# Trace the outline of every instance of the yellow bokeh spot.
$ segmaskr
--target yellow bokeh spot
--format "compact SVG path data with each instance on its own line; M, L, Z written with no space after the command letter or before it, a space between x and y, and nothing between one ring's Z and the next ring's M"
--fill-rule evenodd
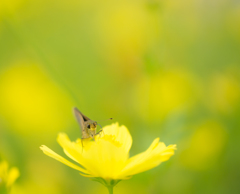
M146 53L147 49L152 45L155 44L159 35L159 29L155 20L145 7L141 2L135 1L120 1L106 4L98 11L95 17L94 24L98 38L98 41L100 41L101 48L98 49L105 58L109 65L117 74L120 73L128 77L130 77L137 74L139 70L142 56Z
M215 121L206 121L206 122L197 127L197 129L186 143L187 147L182 153L181 156L181 161L183 165L190 169L197 170L202 170L207 169L213 165L216 161L221 151L225 144L226 140L226 133L222 125L219 123Z
M35 64L19 63L9 68L1 73L0 82L0 114L7 122L7 123L12 129L17 130L23 133L32 133L38 131L49 131L47 132L65 130L69 123L68 119L70 115L72 105L69 99L63 91Z
M108 38L108 44L109 44L119 51L124 52L124 50L127 49L125 52L138 52L142 50L146 43L146 39L151 37L146 36L148 28L147 28L147 15L144 9L143 9L137 4L126 2L115 5L110 9L104 10L100 19L101 19L101 26L104 38Z
M229 113L233 111L236 104L238 104L240 100L240 86L239 81L234 78L235 77L224 75L218 75L214 77L213 77L212 81L210 85L210 105L212 108L220 112L225 113Z
M8 16L15 13L27 0L1 0L0 3L0 18L1 20L1 16Z
M192 81L191 77L186 73L181 72L177 71L166 71L168 72L163 72L155 74L150 77L145 77L141 79L136 89L137 89L134 95L133 102L135 105L137 113L144 119L153 120L163 118L177 111L191 107L194 101L196 100L193 88Z
M13 185L16 180L20 175L18 168L14 167L9 168L9 166L7 162L6 161L2 161L1 163L0 161L0 187L2 187L2 190L4 186L8 191L12 185ZM0 189L2 192L1 188Z

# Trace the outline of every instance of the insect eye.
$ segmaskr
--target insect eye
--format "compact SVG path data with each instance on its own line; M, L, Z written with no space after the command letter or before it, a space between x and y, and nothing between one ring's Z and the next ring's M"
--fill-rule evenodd
M90 128L90 125L88 123L87 128L91 129Z

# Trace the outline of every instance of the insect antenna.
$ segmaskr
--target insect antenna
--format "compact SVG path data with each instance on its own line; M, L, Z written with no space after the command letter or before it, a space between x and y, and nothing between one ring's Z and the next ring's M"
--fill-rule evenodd
M99 125L101 129L97 134L100 134L98 133L103 132L103 135L105 135L102 127L98 122L97 125ZM108 118L110 119L99 120L101 121L112 120L114 118Z
M110 119L98 120L101 121L112 120L114 118L108 118ZM98 121L97 120L97 122L98 122Z

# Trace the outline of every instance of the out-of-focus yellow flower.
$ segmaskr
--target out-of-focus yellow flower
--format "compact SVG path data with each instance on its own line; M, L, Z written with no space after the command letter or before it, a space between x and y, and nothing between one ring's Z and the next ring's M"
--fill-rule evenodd
M9 169L8 163L5 161L4 161L0 163L0 193L8 193L11 187L15 181L19 176L20 175L19 170L15 167L13 167Z
M154 45L159 41L158 38L160 31L159 23L154 15L150 14L146 8L141 1L132 1L125 0L121 1L107 1L102 4L100 9L95 13L95 18L93 21L93 25L97 34L100 47L99 46L99 51L106 61L106 63L110 69L118 75L120 74L127 78L131 79L136 76L139 75L142 70L142 63L141 61L142 57L152 45Z
M18 131L20 135L32 133L32 130L41 132L44 130L49 132L58 131L64 128L68 128L69 124L68 119L72 117L72 115L67 113L68 107L72 105L70 98L67 95L37 64L21 61L11 66L0 72L0 115L6 120L13 130Z
M237 80L233 75L229 75L225 74L227 75L217 75L213 77L211 83L209 84L210 88L208 89L210 89L209 93L210 99L208 99L209 106L215 110L224 114L228 114L233 112L236 106L235 105L239 103L240 99L240 86L238 78Z
M190 140L185 140L187 147L181 154L181 161L184 166L190 169L197 170L201 171L202 170L208 169L213 166L216 162L226 142L227 136L226 132L223 126L218 122L214 120L210 120L203 122L201 125L197 126L196 130L193 134L189 139Z
M1 16L3 15L8 16L13 14L27 1L25 0L1 0L0 3L0 19L1 21Z
M129 153L132 143L132 138L128 130L125 126L120 126L116 123L103 128L104 135L94 137L96 142L87 140L81 142L81 138L74 142L71 142L66 134L62 133L59 134L57 140L63 149L66 155L73 160L81 165L81 167L76 165L57 154L46 146L42 145L40 148L45 154L79 171L81 175L88 177L97 178L97 180L106 186L115 184L122 179L128 179L133 175L148 170L157 166L162 162L168 160L173 155L177 145L172 145L166 146L163 142L159 142L159 138L155 139L147 150L133 157L129 158Z
M165 71L157 73L149 77L149 76L142 77L137 86L133 94L133 98L132 104L134 105L135 113L141 117L141 119L149 121L159 120L164 118L176 112L190 109L196 101L196 90L193 86L196 82L188 72L183 72L175 70Z

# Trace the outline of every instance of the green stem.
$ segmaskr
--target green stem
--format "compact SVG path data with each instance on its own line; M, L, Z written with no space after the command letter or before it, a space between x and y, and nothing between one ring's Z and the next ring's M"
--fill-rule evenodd
M109 194L113 194L113 187L114 186L110 185L106 188L108 188Z
M121 181L122 180L116 180L110 179L106 180L102 178L98 177L91 178L93 179L91 180L96 181L102 184L106 187L107 187L107 188L109 192L109 194L113 194L113 188L117 183Z

